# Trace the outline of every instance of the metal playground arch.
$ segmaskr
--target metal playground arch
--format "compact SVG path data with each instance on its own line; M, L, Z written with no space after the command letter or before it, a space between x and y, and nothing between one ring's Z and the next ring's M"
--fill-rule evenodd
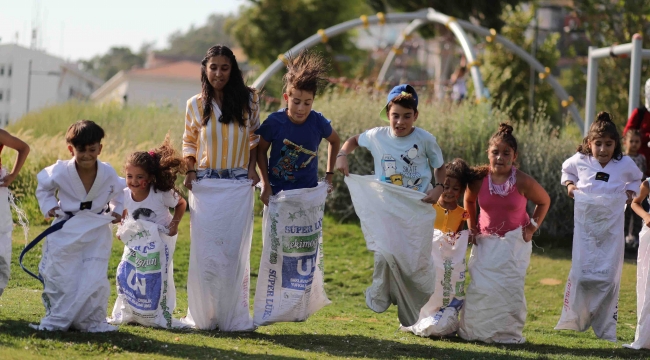
M383 81L388 68L405 39L415 30L425 24L431 22L442 24L451 30L459 42L467 60L475 91L476 101L484 100L485 89L479 69L481 63L477 58L474 52L472 43L465 30L484 36L489 42L494 41L502 44L508 49L528 63L534 69L549 83L560 100L563 107L567 109L582 132L584 128L584 123L577 108L573 103L573 99L550 73L550 69L540 63L526 51L505 38L497 34L494 29L488 29L438 12L431 8L415 12L386 14L378 13L373 16L362 15L359 19L353 19L319 31L296 45L278 57L255 81L252 86L261 89L271 76L283 67L287 56L292 53L296 53L303 49L312 47L319 43L326 43L329 38L361 26L366 28L371 24L400 23L411 22L401 34L383 65L377 80L379 84Z

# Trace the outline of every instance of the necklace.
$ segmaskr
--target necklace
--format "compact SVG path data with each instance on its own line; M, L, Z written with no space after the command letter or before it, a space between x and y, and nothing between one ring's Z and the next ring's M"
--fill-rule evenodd
M498 195L502 197L506 197L515 187L516 179L516 169L513 165L511 173L509 177L504 184L493 184L492 180L491 173L488 173L489 189L491 195Z

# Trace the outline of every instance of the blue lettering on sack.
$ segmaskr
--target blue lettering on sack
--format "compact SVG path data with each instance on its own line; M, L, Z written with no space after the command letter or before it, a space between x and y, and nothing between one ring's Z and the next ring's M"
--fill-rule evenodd
M119 265L117 271L117 281L120 292L124 294L128 303L135 308L140 310L149 311L157 309L161 294L162 276L161 271L143 274L137 271L136 267L127 261L122 261Z
M297 257L287 256L283 256L282 269L282 287L287 289L300 290L304 291L306 287L312 285L314 273L317 265L316 261L317 257L317 250L314 254Z
M268 278L267 293L267 297L265 305L264 312L262 318L266 320L267 318L271 316L273 309L273 305L274 287L276 279L277 279L276 270L270 269L269 272Z

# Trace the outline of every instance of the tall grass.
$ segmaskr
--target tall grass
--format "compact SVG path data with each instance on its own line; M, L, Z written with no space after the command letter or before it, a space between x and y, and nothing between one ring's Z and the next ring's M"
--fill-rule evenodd
M581 137L571 124L561 128L551 124L542 107L538 110L535 120L520 126L504 112L492 109L488 103L475 104L469 101L459 105L432 101L421 95L419 109L420 114L416 124L436 136L446 162L459 156L473 165L487 163L486 151L489 137L495 132L500 122L510 122L515 124L515 135L519 141L518 161L522 170L533 176L547 190L552 200L551 209L543 227L545 232L553 236L564 236L572 232L572 205L559 181L562 161L572 154ZM121 173L124 161L129 153L136 150L146 150L160 143L169 131L175 146L180 149L185 114L174 109L151 107L123 107L116 105L96 105L73 102L31 113L7 129L30 144L32 151L22 172L13 185L13 189L33 222L39 223L42 218L34 196L37 172L59 159L70 159L65 142L64 134L70 124L78 119L90 119L101 125L106 132L101 159L110 163ZM385 93L357 92L334 88L316 98L313 108L332 120L332 125L344 141L351 136L373 127L388 125L377 116L385 103ZM339 175L335 179L335 191L328 199L328 212L341 220L356 219L347 188ZM373 170L372 156L364 149L358 149L349 158L351 171L360 174L371 174ZM327 145L320 146L319 167L324 173ZM6 150L2 155L4 164L12 164L15 153ZM262 119L273 109L267 109L262 114Z

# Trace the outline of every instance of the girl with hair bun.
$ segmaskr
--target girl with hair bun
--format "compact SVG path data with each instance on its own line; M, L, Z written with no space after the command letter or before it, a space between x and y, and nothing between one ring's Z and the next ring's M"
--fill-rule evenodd
M618 312L618 301L625 243L624 238L624 214L625 204L630 202L640 187L643 174L631 158L623 155L620 135L608 112L599 112L596 120L590 127L588 134L577 148L577 152L563 163L561 181L562 185L567 186L567 195L575 200L574 211L574 227L572 265L566 285L562 315L555 329L586 331L591 325L597 337L616 342L616 328Z
M525 276L532 248L530 242L534 233L539 229L550 206L550 199L547 193L536 180L516 167L518 148L512 126L502 123L496 133L490 138L487 151L489 164L473 169L473 177L464 196L465 207L469 214L468 224L474 243L468 265L471 281L467 289L464 308L461 314L461 323L458 333L463 339L503 343L524 343L525 339L522 334L527 312L524 291ZM526 210L528 200L536 205L531 218ZM477 219L477 199L481 210Z

